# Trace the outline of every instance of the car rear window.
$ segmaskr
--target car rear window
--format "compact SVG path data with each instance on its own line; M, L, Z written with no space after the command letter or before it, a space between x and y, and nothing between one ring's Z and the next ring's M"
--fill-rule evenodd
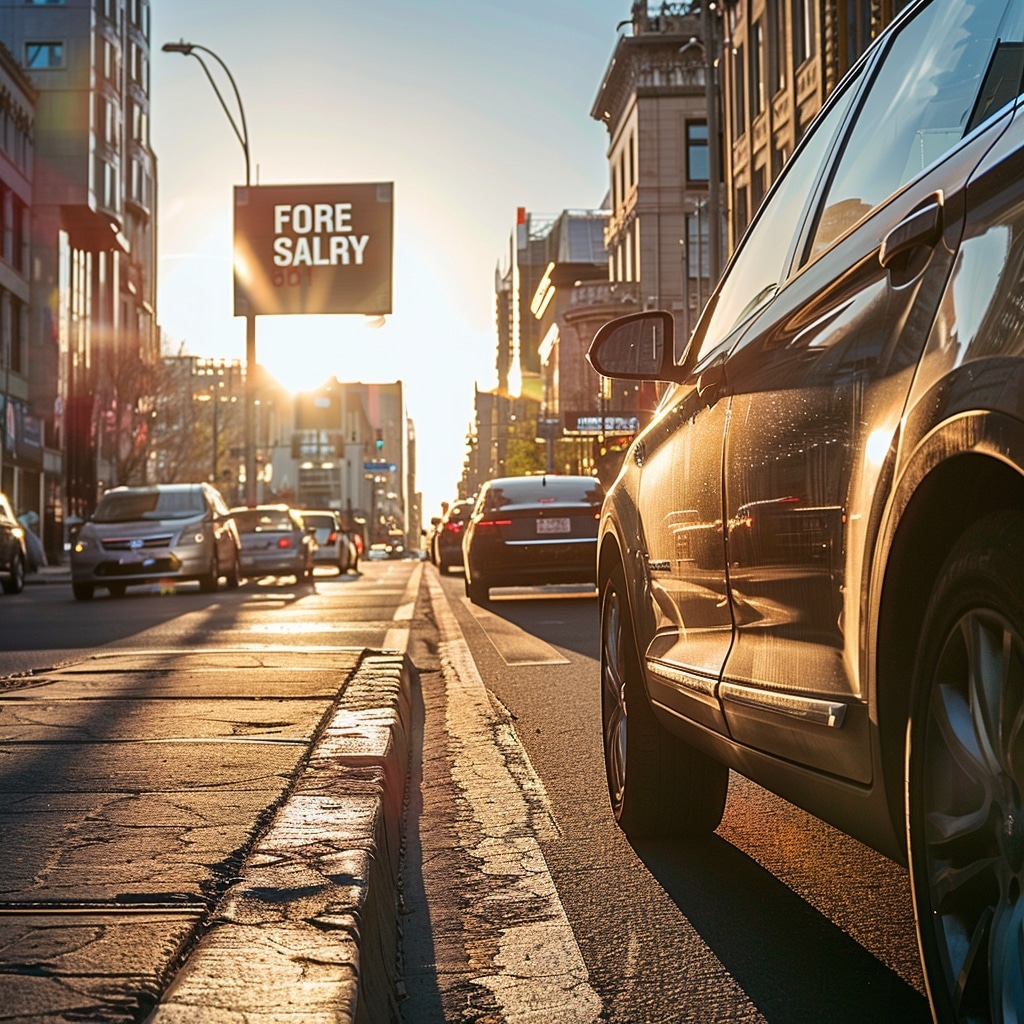
M274 532L291 531L296 527L287 512L248 510L241 512L234 512L233 517L240 532L245 533Z
M545 504L585 504L598 505L602 502L604 494L602 486L596 478L578 477L537 476L502 480L493 484L488 488L485 499L485 509L493 510L512 505Z
M98 523L116 523L149 520L188 518L205 513L205 507L201 491L196 490L155 490L109 491L101 498L92 520Z
M307 527L334 529L336 528L336 522L333 516L322 514L302 514L302 520Z

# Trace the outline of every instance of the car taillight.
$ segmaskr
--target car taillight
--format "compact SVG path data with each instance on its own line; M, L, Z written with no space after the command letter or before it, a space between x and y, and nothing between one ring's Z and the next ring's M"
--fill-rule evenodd
M478 528L482 527L505 526L511 525L512 521L511 519L502 519L498 520L482 520L478 521L477 526Z
M445 524L445 530L457 533L461 531L462 525L463 524L459 523L450 522Z
M278 540L277 545L278 548L290 548L292 545L292 541L290 537L283 537Z
M338 538L337 533L332 531L329 535L326 542L327 544L332 545L336 543Z

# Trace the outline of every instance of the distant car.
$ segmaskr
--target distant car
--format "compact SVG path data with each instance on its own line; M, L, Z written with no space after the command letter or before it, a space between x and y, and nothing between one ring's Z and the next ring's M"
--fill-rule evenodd
M104 586L113 598L122 596L128 586L168 581L198 580L202 592L214 592L222 576L230 588L239 586L239 539L237 529L221 493L207 483L117 487L103 494L92 517L80 528L71 551L72 592L77 600L90 601L97 586Z
M324 565L336 567L340 575L358 569L358 551L353 535L344 529L339 512L331 510L304 511L300 512L304 525L314 528L317 547L314 556L314 565Z
M604 491L596 477L542 475L494 478L483 485L462 537L466 594L476 605L488 601L490 587L499 586L596 582L597 531Z
M250 578L292 576L299 582L312 576L316 547L314 526L306 526L300 513L284 504L234 508L232 512L238 527L241 543L241 569L243 575Z
M25 530L16 518L7 496L0 492L0 584L5 594L16 594L23 591L28 562Z
M442 572L450 572L452 568L461 568L463 563L462 550L463 531L475 504L475 499L464 499L454 502L442 518L433 533L433 549L432 560Z

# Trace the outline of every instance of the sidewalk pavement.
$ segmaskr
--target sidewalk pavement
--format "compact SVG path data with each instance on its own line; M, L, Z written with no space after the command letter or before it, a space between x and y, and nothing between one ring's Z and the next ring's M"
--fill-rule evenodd
M349 648L332 656L341 673L339 690L323 727L273 817L240 852L243 862L214 906L182 917L181 944L164 942L163 973L171 982L157 991L145 1024L237 1024L241 1021L382 1024L398 1021L398 878L409 755L412 664L403 652ZM71 995L86 1019L121 1019L118 1011L145 1001L146 993L124 990L103 950L118 937L102 938L121 904L104 909L93 902L106 919L73 919L30 903L5 903L7 916L0 915L6 968L0 974L5 1012L13 1020L65 1019L38 1013L42 1006ZM189 671L214 680L220 694L261 694L259 673L269 673L279 689L266 692L267 713L273 718L282 686L324 669L325 651L277 648L272 652L207 650L183 651L170 680L159 653L134 655L125 685L116 678L123 655L100 655L100 664L82 663L46 675L29 700L60 701L61 693L83 695L94 703L107 691L124 700L141 679L147 700L189 697ZM115 790L124 784L120 773L154 747L118 744L130 762L105 760L101 751L91 756L83 792L106 780ZM128 956L148 929L119 939ZM158 938L156 910L175 912L161 903L149 919L150 943ZM231 798L230 770L214 786ZM12 793L20 814L32 798ZM11 763L20 787L25 783L14 752ZM4 720L17 730L21 720L14 710ZM178 780L167 776L164 784L170 794ZM68 883L77 888L71 862ZM77 790L64 799L83 800ZM90 1003L103 1018L91 1018Z

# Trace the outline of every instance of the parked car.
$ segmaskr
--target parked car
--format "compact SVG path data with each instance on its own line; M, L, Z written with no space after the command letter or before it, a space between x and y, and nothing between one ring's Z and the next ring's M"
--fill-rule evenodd
M475 498L456 500L441 518L433 534L433 549L432 560L442 572L448 572L457 567L461 568L463 563L462 546L464 529L475 504Z
M113 488L103 494L91 518L82 525L73 543L70 557L73 595L80 602L92 599L96 586L105 587L113 598L123 596L127 587L162 581L198 580L201 592L214 592L221 577L233 588L239 585L239 538L237 528L220 493L208 483Z
M605 377L663 381L667 388L652 423L635 438L605 502L598 535L603 733L610 805L629 836L690 836L711 832L721 819L731 767L908 866L932 1013L937 1021L1008 1021L1023 1011L1021 892L1024 881L1024 598L1024 108L1021 101L1024 5L1020 0L918 0L907 8L848 74L806 133L742 240L690 338L676 346L673 315L659 310L627 316L600 328L589 355Z
M499 586L596 582L597 530L604 492L596 477L540 475L496 478L484 483L464 531L463 546L466 594L474 604L488 601L490 587Z
M315 528L304 523L301 514L284 503L250 507L239 507L232 510L241 537L241 571L246 577L255 578L271 576L294 576L298 582L312 577L316 549Z
M358 569L358 551L352 534L345 530L338 512L332 510L304 511L300 513L306 528L313 527L316 546L313 565L325 565L337 568L340 576Z
M25 530L15 516L8 498L0 492L0 586L5 594L17 594L23 590L28 563Z

